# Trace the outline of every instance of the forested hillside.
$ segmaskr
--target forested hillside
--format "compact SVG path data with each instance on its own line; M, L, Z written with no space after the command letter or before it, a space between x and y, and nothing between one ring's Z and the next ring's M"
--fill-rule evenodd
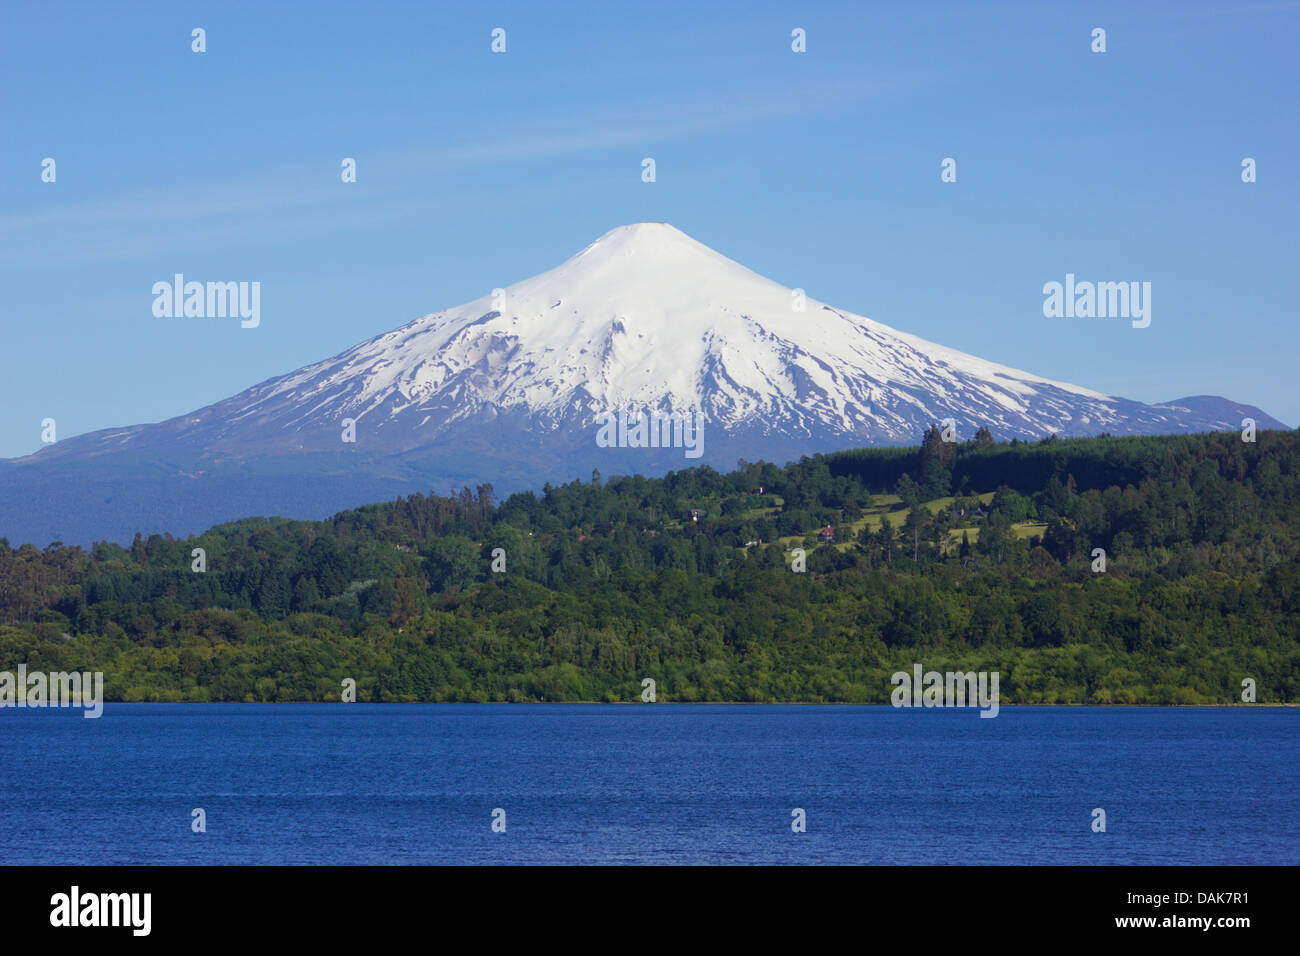
M1257 682L1259 702L1293 702L1300 698L1300 449L1295 432L1261 432L1253 444L1229 434L997 443L983 430L974 442L944 443L933 429L918 447L859 450L809 458L787 466L743 462L728 475L703 466L654 479L597 475L496 502L491 485L367 506L321 522L250 518L184 540L138 536L132 546L14 548L0 538L0 670L103 670L109 700L281 701L338 699L342 680L353 678L362 701L638 700L643 677L654 678L661 701L887 701L890 674L919 662L928 669L999 670L1003 703L1239 703L1243 677Z

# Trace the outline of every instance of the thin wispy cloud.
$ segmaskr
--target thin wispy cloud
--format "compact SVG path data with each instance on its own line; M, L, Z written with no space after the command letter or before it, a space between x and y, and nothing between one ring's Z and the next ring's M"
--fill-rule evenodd
M368 153L365 162L372 169L383 169L383 177L367 176L365 192L356 198L367 210L359 214L352 196L340 195L334 161L301 162L215 183L179 184L93 203L77 203L0 217L0 247L9 263L51 267L139 258L173 250L277 238L286 239L391 222L420 214L420 205L410 201L412 182L427 176L431 168L446 171L486 166L543 161L686 140L763 124L851 109L877 98L897 94L927 79L912 77L870 82L846 76L841 82L781 90L732 102L702 99L616 109L542 127L533 124L471 142Z

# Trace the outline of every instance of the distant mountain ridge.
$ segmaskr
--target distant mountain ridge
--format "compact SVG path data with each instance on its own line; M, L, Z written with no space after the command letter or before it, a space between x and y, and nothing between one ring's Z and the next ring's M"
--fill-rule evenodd
M1249 416L1262 428L1287 428L1259 409L1207 395L1152 406L1048 379L952 350L817 301L758 275L664 223L641 223L613 229L558 267L455 308L425 316L334 356L254 386L220 402L164 422L103 430L60 441L31 456L0 462L0 534L15 542L126 540L137 530L183 534L251 513L314 517L395 494L490 482L501 492L565 481L599 468L606 473L657 472L699 464L728 468L740 457L775 461L860 445L914 443L929 424L952 418L961 438L986 425L999 438L1237 430ZM707 424L701 459L686 460L679 449L600 449L595 441L598 422L611 410L627 407L679 414L699 411Z

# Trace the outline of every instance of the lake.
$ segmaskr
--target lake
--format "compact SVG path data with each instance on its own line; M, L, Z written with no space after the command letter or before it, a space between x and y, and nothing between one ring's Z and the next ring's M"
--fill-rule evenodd
M0 862L62 864L615 863L1300 864L1300 709L1003 707L996 719L980 719L976 710L760 705L177 705L108 703L100 720L86 720L78 710L0 709ZM1092 832L1094 807L1106 811L1106 832ZM190 829L195 807L206 813L206 833ZM792 832L795 808L805 811L806 833ZM504 810L505 833L492 832L493 810Z

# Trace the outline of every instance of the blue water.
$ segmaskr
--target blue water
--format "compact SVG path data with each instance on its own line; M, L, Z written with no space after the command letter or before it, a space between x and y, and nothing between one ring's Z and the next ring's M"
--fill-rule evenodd
M994 720L970 710L906 710L889 707L679 706L661 705L107 705L102 719L87 720L74 710L0 710L0 862L41 864L236 863L690 863L1215 864L1300 864L1300 711L1273 709L1004 708ZM191 809L206 810L207 833L191 833ZM1091 832L1092 809L1107 811L1107 833ZM806 810L807 833L791 832L792 810ZM491 832L493 809L506 810L506 833Z

